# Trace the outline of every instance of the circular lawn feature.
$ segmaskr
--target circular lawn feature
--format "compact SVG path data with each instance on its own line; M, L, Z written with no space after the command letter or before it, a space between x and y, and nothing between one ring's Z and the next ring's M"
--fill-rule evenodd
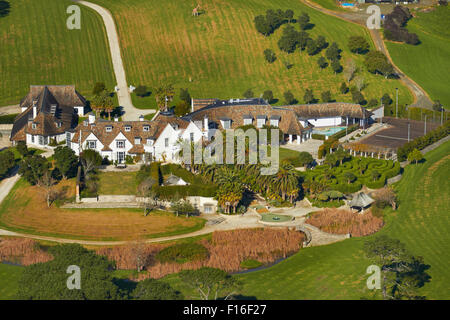
M288 215L282 215L269 213L267 214L263 214L261 215L262 219L260 219L264 222L285 222L290 221L294 218L292 216Z

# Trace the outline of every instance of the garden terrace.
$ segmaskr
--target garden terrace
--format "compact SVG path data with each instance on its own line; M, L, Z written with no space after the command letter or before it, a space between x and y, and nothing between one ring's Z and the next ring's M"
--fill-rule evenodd
M360 158L354 157L349 161L345 162L341 165L330 169L330 165L320 165L311 170L309 170L304 173L305 181L321 182L327 185L329 189L339 191L343 193L353 193L359 191L362 187L364 185L372 189L377 189L383 187L388 179L398 175L401 171L400 163L389 160L384 160L369 158ZM353 173L356 179L350 183L348 183L348 178L344 175L347 173ZM379 173L379 177L374 180L373 175L375 170Z

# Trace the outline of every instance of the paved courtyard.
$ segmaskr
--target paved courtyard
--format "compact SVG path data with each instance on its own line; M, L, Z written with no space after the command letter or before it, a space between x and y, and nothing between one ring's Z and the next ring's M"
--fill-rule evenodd
M306 141L299 144L294 143L290 144L283 145L282 147L288 149L300 152L309 152L316 160L318 157L318 150L319 146L324 142L322 140L310 139Z

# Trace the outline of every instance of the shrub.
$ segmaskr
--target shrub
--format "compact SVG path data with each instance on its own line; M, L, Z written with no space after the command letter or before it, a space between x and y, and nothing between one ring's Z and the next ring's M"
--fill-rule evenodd
M0 116L0 124L13 124L15 119L16 118L18 114L10 114L8 115L4 115Z
M365 38L361 36L349 36L348 46L351 52L362 54L368 52L370 47L369 44Z
M207 249L203 245L196 243L181 243L183 244L178 244L162 249L156 256L157 260L162 263L184 263L190 261L194 261L207 259L209 254Z
M306 221L306 223L313 225L326 232L338 234L350 234L357 237L364 236L375 233L382 227L384 223L382 219L378 217L374 217L370 211L368 211L363 214L359 214L348 210L336 209L323 209L325 210L312 214Z
M147 87L143 85L138 85L134 91L134 92L137 96L142 98L143 97L147 96L149 92Z
M241 268L246 269L252 269L260 267L263 264L257 260L251 259L247 259L243 261L242 261L240 265Z
M270 49L266 49L265 51L264 49L264 56L267 62L269 63L273 63L277 58L275 53Z
M312 134L311 137L313 139L325 141L326 140L326 136L321 134Z

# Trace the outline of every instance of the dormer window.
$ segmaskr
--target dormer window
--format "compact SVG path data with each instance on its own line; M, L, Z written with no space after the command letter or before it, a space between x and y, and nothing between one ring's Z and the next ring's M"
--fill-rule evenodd
M174 124L172 125L174 129L174 130L178 130L179 127L178 124Z
M32 129L36 129L36 123L32 123Z
M151 139L147 139L146 141L147 145L152 145L153 144L153 140Z
M146 132L148 132L150 127L148 125L144 125L143 127L143 131Z
M141 144L141 138L139 137L135 137L135 144L137 145Z
M62 124L62 122L57 122L55 123L57 128L61 128Z
M280 116L271 116L270 119L270 125L273 126L278 127L279 125Z
M220 119L223 129L230 129L231 127L231 119L227 118L222 118Z
M125 128L125 132L130 132L131 130L131 126L130 125L126 125Z
M253 123L253 119L251 115L246 115L243 117L244 121L244 125L251 125Z
M112 126L106 126L106 132L111 132L112 130Z
M265 125L266 121L266 117L264 116L258 116L257 119L257 128L261 128Z

